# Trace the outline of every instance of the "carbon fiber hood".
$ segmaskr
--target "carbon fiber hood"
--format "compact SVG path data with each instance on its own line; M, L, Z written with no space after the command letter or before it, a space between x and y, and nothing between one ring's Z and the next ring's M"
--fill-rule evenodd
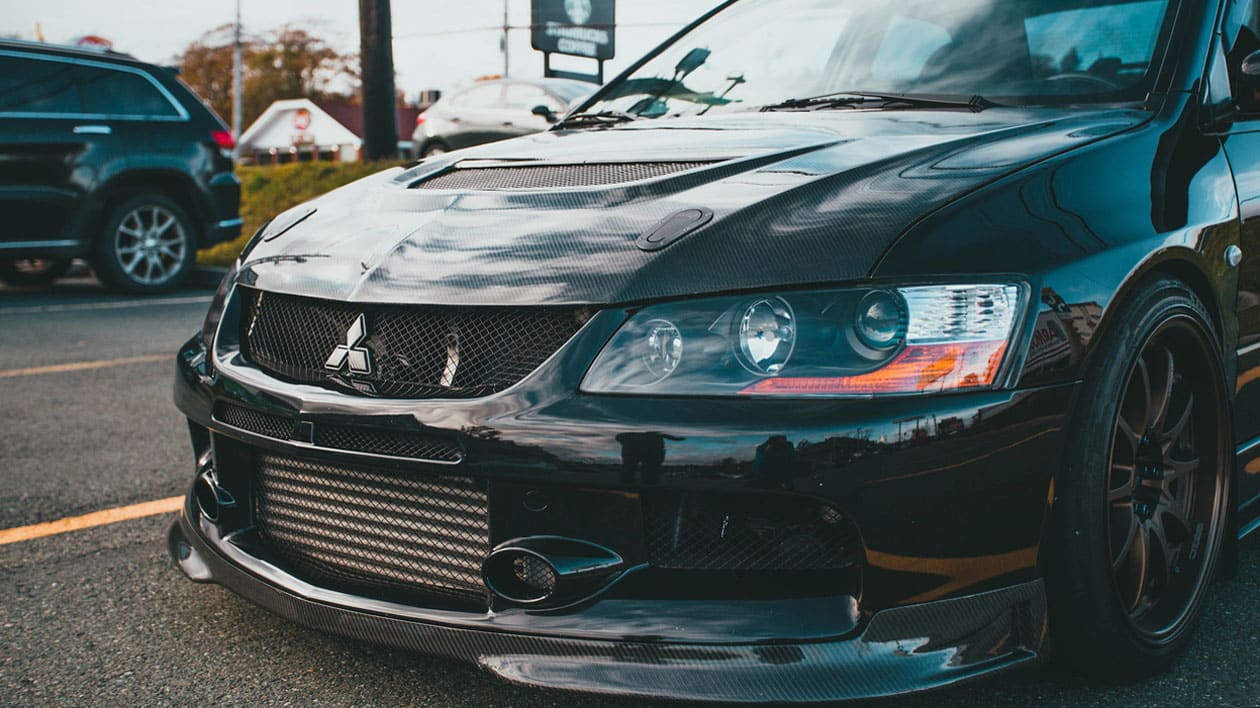
M346 301L447 304L605 304L749 288L857 280L866 276L886 249L910 225L944 203L1037 160L1134 127L1150 115L1132 110L1087 111L1044 109L965 111L835 111L804 113L756 113L634 123L615 129L545 133L459 152L406 169L394 169L344 187L281 215L268 226L243 264L241 280L266 290ZM425 181L457 174L461 183L477 183L471 169L494 168L499 177L534 166L598 165L663 162L703 163L638 181L527 189L436 189ZM712 210L713 220L665 249L644 252L635 242L674 214L695 209ZM551 178L564 179L565 170L551 169Z

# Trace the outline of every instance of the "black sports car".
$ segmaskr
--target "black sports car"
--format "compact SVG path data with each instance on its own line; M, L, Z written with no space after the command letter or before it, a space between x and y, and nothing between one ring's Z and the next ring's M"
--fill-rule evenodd
M1187 645L1212 579L1229 570L1236 539L1257 527L1260 491L1260 53L1260 21L1253 2L1167 0L910 0L877 8L858 0L741 0L723 5L627 71L546 133L441 156L364 180L280 215L256 235L218 293L203 331L179 352L175 399L190 421L196 479L169 545L189 578L219 583L286 617L330 632L468 660L513 682L574 690L729 701L846 699L924 690L1055 656L1111 677L1162 669Z

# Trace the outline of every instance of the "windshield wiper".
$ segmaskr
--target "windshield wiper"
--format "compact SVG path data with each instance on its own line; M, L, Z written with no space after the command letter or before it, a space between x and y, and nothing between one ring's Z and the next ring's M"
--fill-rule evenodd
M607 110L587 113L579 113L565 117L554 125L554 129L612 126L640 119L636 116L622 111Z
M856 107L874 103L886 105L902 105L915 108L961 108L977 112L1000 105L977 94L966 100L913 95L862 91L843 91L811 97L789 99L779 103L763 106L760 110L764 112L787 110L819 110L831 108Z

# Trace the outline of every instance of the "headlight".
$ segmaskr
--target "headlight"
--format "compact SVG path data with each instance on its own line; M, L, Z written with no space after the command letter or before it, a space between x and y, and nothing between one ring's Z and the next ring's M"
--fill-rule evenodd
M208 350L212 349L215 335L223 313L227 298L231 290L238 272L237 261L229 269L217 288L206 317L203 323L201 333L202 341Z
M712 396L730 395L860 396L915 394L992 387L999 382L1028 300L1028 286L1018 283L985 283L794 292L771 295L718 297L650 306L635 313L604 348L580 387L587 393Z

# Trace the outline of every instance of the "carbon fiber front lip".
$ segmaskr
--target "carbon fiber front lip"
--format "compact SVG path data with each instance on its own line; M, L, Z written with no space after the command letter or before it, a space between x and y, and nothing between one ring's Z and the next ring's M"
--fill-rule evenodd
M512 682L540 687L596 693L724 702L827 701L873 698L937 688L1036 661L1044 655L1046 636L1044 588L1041 580L960 598L876 612L861 635L847 641L726 645L603 641L461 628L374 613L307 599L252 574L220 554L193 529L184 513L171 529L169 541L173 557L189 578L217 583L283 617L315 629L342 636L470 662Z

